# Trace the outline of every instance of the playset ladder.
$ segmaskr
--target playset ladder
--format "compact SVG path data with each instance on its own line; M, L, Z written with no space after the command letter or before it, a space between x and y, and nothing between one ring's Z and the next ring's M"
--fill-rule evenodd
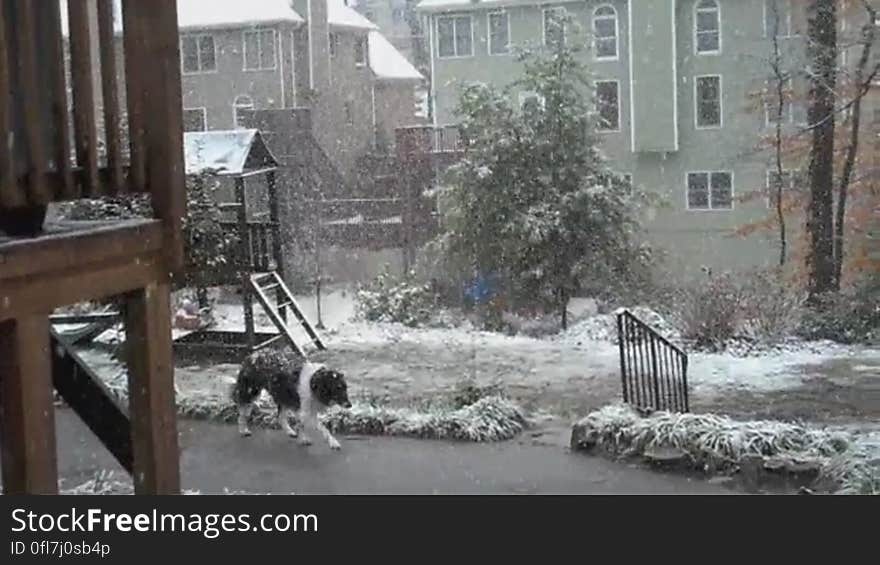
M282 340L286 341L296 352L305 357L306 353L301 344L311 341L320 351L327 350L325 345L305 315L291 292L277 272L271 272L251 275L249 279L250 286L265 311L280 333L276 336L256 346L255 349L262 349ZM288 309L296 319L296 323L288 323L287 314ZM275 300L271 300L269 295L274 292ZM295 330L300 336L294 335ZM299 330L304 331L304 335Z

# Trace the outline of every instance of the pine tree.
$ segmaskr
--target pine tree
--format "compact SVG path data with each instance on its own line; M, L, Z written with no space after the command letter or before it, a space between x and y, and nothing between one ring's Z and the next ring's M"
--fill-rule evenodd
M471 269L474 274L502 282L506 297L518 305L540 306L560 314L563 327L567 326L567 305L576 291L607 292L610 286L625 286L648 256L636 242L637 225L633 189L628 181L611 171L600 152L589 76L577 55L579 50L559 42L547 51L524 52L518 56L525 69L521 78L502 91L485 85L470 85L463 89L458 110L467 150L464 158L453 170L453 180L447 194L450 205L444 238L451 258ZM520 91L535 94L521 109L511 106Z

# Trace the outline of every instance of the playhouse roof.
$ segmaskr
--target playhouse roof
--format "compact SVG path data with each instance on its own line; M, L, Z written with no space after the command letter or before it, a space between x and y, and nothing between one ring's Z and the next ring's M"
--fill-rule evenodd
M186 175L211 174L219 176L240 176L259 171L276 168L279 164L266 145L259 131L252 129L222 131L194 132L185 133L184 140Z

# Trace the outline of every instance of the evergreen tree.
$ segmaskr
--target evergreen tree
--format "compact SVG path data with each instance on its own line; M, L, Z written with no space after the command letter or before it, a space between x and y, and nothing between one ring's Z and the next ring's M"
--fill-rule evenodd
M518 56L525 69L521 78L503 90L481 85L466 86L462 93L458 111L467 148L464 159L453 169L452 184L447 190L449 208L444 239L450 258L470 269L474 275L488 276L504 284L505 296L517 304L539 306L558 312L565 328L567 306L574 293L587 290L597 296L615 286L624 287L647 258L646 250L636 243L637 228L635 198L629 182L609 168L599 149L590 77L578 57L578 49L556 41L549 50L525 52ZM535 93L520 109L512 106L518 92Z

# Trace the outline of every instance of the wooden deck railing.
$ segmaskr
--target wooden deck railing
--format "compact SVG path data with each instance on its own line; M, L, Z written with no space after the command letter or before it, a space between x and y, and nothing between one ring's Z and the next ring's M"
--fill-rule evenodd
M59 1L41 0L5 0L0 3L0 109L0 139L12 141L0 145L0 209L28 208L71 199L138 192L151 192L156 216L167 223L171 251L179 247L180 220L184 204L181 92L176 0L121 0L122 13L114 15L113 0L68 0L65 30Z

